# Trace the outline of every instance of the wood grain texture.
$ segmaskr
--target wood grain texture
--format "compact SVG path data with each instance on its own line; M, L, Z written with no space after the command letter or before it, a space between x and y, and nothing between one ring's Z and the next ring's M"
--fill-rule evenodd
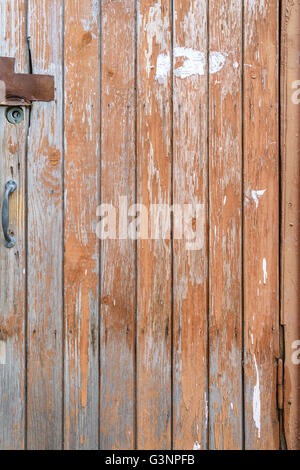
M99 405L98 392L99 388L98 349L99 244L96 235L96 211L99 200L99 145L100 139L99 96L99 5L94 0L76 0L65 2L64 16L65 22L64 36L65 90L65 255L64 259L65 323L65 445L67 449L98 449Z
M55 102L34 104L21 125L11 126L5 118L6 107L0 106L0 203L7 179L16 179L19 188L11 197L10 224L18 243L10 251L0 244L0 449L45 449L171 449L278 449L285 439L288 449L299 449L299 380L297 347L300 339L299 308L299 105L292 101L298 98L300 36L299 31L300 0L282 0L282 127L282 270L279 278L279 0L0 0L0 56L16 57L16 73L32 72L55 75ZM131 240L122 232L121 239L98 241L96 233L98 203L113 204L119 217L121 205L143 204L148 214L148 239ZM192 250L186 238L178 239L178 212L169 217L171 205L202 205L183 228L197 231L199 244ZM285 358L284 410L277 411L277 362ZM151 204L165 204L166 214L161 214L159 239L153 239L155 226ZM281 284L281 319L279 309L279 280ZM121 226L117 216L117 238ZM30 36L28 52L25 34ZM139 223L130 216L125 221Z
M279 430L276 398L277 362L279 355L279 304L278 300L279 232L279 194L278 167L279 163L278 132L278 61L279 57L278 42L278 3L270 0L258 1L245 0L244 96L244 186L245 193L244 210L244 261L245 307L244 341L245 345L245 427L246 449L275 449L279 447Z
M14 248L8 250L3 244L3 235L1 229L0 252L0 387L0 449L9 450L15 449L19 450L24 449L25 441L25 299L25 209L26 140L28 124L28 115L26 111L23 123L15 126L8 123L6 119L6 107L0 107L0 196L2 205L6 181L13 179L17 182L18 187L15 193L10 196L10 228L16 239L16 244ZM13 56L17 59L17 72L27 72L26 57L25 28L25 0L11 0L0 2L0 56Z
M62 257L63 225L62 160L63 152L62 117L63 107L62 84L62 0L28 0L28 31L33 73L48 73L55 76L55 101L48 103L36 103L32 106L28 146L28 294L27 302L28 306L27 350L28 354L27 381L27 413L28 417L27 444L29 449L62 449L62 405L63 401L62 378L62 369L63 361L62 354L63 328L62 305Z
M207 447L208 427L207 352L207 217L207 180L208 176L207 155L207 5L205 0L174 1L174 71L173 94L174 111L173 118L174 151L173 168L173 205L193 204L196 216L196 205L201 204L203 208L197 221L198 226L193 229L199 231L192 250L188 245L191 240L174 240L174 360L173 364L174 390L173 409L174 417L174 449L203 449ZM190 50L204 55L205 69L203 74L198 73L186 76L184 70L188 67ZM174 226L179 221L174 219Z
M168 449L171 445L171 281L172 274L171 263L171 245L169 239L161 240L138 240L138 279L137 283L138 289L137 299L138 305L137 336L138 340L137 389L137 445L139 449ZM171 52L171 15L169 2L148 0L140 0L138 4L137 79L138 100L137 113L137 200L150 211L150 204L171 204L171 93L170 68L167 64L166 71L162 76L157 68L159 57L168 64Z
M300 185L300 161L299 157L300 141L300 93L300 1L284 0L282 7L282 31L281 96L282 112L281 116L282 170L282 239L281 252L282 256L281 287L282 298L281 305L281 322L284 326L285 340L285 379L284 402L284 428L287 448L291 450L300 450L300 386L299 363L300 335L300 321L299 317L300 303L299 291L300 279L300 221L299 217L300 211L299 189Z
M210 1L210 23L209 33L210 65L209 94L210 109L209 150L210 238L210 268L209 357L209 399L210 449L241 449L243 444L242 439L242 275L241 238L242 216L241 212L242 198L242 144L241 93L242 89L241 76L242 38L242 6L240 0L231 1Z
M135 445L135 329L135 242L128 239L119 222L117 238L122 236L123 240L104 240L101 244L101 368L100 436L100 449L133 449ZM117 210L118 217L125 217L126 229L128 223L127 210L135 201L135 3L131 0L122 0L113 2L106 0L102 2L102 54L101 67L102 71L101 128L101 201L105 204L112 204Z

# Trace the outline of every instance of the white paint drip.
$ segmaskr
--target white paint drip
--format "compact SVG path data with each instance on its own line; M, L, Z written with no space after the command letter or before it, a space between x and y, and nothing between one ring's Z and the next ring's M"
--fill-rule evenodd
M267 262L265 258L263 260L263 265L264 281L264 285L266 285L268 276L267 271Z
M0 341L0 365L5 365L6 363L6 343L4 341Z
M210 62L210 74L213 74L219 72L223 67L225 63L226 59L224 55L220 52L214 51L216 52L212 52L211 51L209 60Z
M170 58L169 54L159 54L159 55L157 59L156 78L160 84L164 83L170 70L170 64L171 66Z
M185 60L181 66L174 70L174 75L182 79L195 75L203 76L205 74L206 58L206 54L197 50L191 48L181 47L174 47L174 59L179 58L184 58ZM156 73L156 79L160 84L164 83L171 69L171 62L169 53L162 53L157 56ZM224 55L221 52L215 51L210 53L210 74L214 74L220 71L224 66L226 59ZM148 68L151 69L150 65Z
M254 191L256 190L251 190L251 196L255 203L257 209L259 205L259 199L265 194L266 190L260 190Z
M201 446L199 442L197 441L194 443L193 450L201 450Z
M254 354L254 356L255 366L257 379L256 386L255 384L253 395L253 418L255 425L258 430L258 436L260 439L261 433L261 411L260 390L260 384L259 373L256 358Z

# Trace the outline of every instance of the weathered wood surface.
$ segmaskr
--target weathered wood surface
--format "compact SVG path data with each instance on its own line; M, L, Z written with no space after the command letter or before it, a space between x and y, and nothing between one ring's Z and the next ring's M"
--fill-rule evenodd
M275 449L279 447L279 429L276 392L277 378L277 361L279 357L279 189L279 100L278 79L279 65L278 22L279 18L278 3L271 0L257 1L245 0L244 35L244 224L244 309L245 417L245 449Z
M174 51L173 96L173 152L173 204L193 204L195 212L197 203L203 206L199 223L199 240L194 240L194 247L187 251L188 240L174 240L174 322L173 385L174 449L206 449L208 441L208 423L207 332L207 291L208 283L207 274L208 270L207 247L207 199L208 168L207 135L207 69L201 74L185 76L185 70L190 50L201 53L205 59L207 55L207 2L203 0L190 0L185 2L176 0L174 4Z
M299 448L299 380L290 350L299 338L298 305L298 262L294 254L298 246L298 160L299 111L288 95L299 71L299 36L295 36L300 8L299 1L283 1L283 53L287 66L282 73L283 118L290 124L282 127L283 168L282 279L282 321L285 331L286 381L284 410L277 412L277 361L283 357L283 341L280 349L279 334L279 0L172 0L64 0L3 0L0 5L0 55L16 57L16 71L37 73L55 75L56 102L34 104L21 126L10 126L6 120L4 107L0 108L0 191L2 199L5 182L13 176L20 188L11 198L11 227L16 232L17 244L11 251L0 245L0 447L20 449L171 449L278 449L285 436L278 420L284 416L286 444L291 448ZM177 239L177 214L161 216L160 228L166 228L165 240L129 240L97 240L98 204L111 204L120 211L120 197L127 198L127 205L144 204L149 214L148 235L152 235L150 204L185 204L200 205L199 212L190 214L192 232L198 229L198 246L187 250L187 239ZM25 42L30 35L30 55Z
M55 95L55 102L47 103L34 103L31 110L28 143L27 195L28 199L28 265L27 280L28 284L27 355L27 443L29 449L60 449L62 445L62 409L63 405L62 370L63 319L62 314L62 249L63 233L62 229L63 217L62 165L63 149L62 121L63 111L62 76L62 0L28 0L27 5L28 36L33 73L48 73L54 75L56 88Z
M137 448L142 449L168 449L171 445L171 367L172 359L171 348L172 324L171 320L172 278L171 239L139 240L137 256L137 433ZM137 197L138 203L143 204L149 209L150 204L171 204L171 161L172 157L171 138L171 78L168 63L171 59L171 11L169 2L146 0L142 0L138 2L137 23ZM162 73L156 68L160 60L167 63L167 69L163 68Z
M242 449L242 280L241 232L242 228L242 115L241 108L242 74L242 3L238 0L221 2L215 1L210 2L209 57L209 163L209 205L210 209L209 272L209 392L210 449Z
M99 3L92 0L76 0L64 2L64 48L65 120L64 128L65 132L64 145L65 156L64 171L64 187L65 191L64 222L65 229L64 242L64 281L65 351L64 360L65 366L64 389L64 441L66 449L98 449L99 437L99 361L98 337L99 333L99 245L96 235L96 209L99 202L99 159L100 137L99 87L100 77L99 50L99 30L100 26Z
M100 312L101 330L100 351L101 363L100 440L100 449L132 449L135 445L135 303L136 296L135 287L135 241L126 239L127 222L126 218L126 229L118 226L124 240L104 240L101 245L101 308ZM102 72L101 119L101 203L112 204L121 211L120 201L124 208L135 203L135 28L135 6L133 0L121 0L113 2L105 0L102 4L102 29L101 68Z
M10 198L10 228L14 233L16 240L16 246L9 250L3 245L3 237L1 228L0 255L0 449L23 449L25 444L25 389L25 368L26 364L25 351L25 280L26 272L25 243L25 207L26 143L28 124L28 113L26 112L24 122L16 126L9 124L6 118L6 108L0 107L0 186L1 208L5 189L6 182L12 179L16 181L18 186L17 190ZM0 55L17 57L17 72L27 72L25 33L25 0L14 0L0 3Z
M300 353L300 318L299 314L300 306L299 286L300 282L300 254L299 250L300 242L300 201L299 197L300 173L300 84L300 1L283 0L282 31L282 58L281 71L282 99L281 132L282 154L282 260L281 283L282 300L281 305L281 322L284 327L285 353L285 379L284 402L284 427L287 449L300 449L300 375L299 371Z

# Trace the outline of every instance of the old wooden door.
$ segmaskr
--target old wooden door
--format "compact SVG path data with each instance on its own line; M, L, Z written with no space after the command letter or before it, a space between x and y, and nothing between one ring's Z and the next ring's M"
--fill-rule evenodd
M280 0L0 0L0 56L16 58L16 73L47 74L55 76L55 101L34 103L24 108L24 120L18 125L7 121L7 106L0 106L0 191L2 199L6 182L14 179L18 188L10 197L10 228L17 242L10 250L0 241L0 447L7 449L276 449L285 444L281 400L276 396L284 352L279 313L279 194L279 121ZM168 207L200 206L199 217L191 214L193 234L200 220L200 240L197 246L187 250L187 241L176 235L178 212L171 212L166 236L135 240L117 226L117 235L99 241L97 225L105 203L120 211L120 204Z

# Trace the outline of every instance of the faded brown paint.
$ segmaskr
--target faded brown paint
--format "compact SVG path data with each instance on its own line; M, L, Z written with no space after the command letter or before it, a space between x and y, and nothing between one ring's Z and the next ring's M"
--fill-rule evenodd
M187 250L187 240L174 240L174 349L173 354L174 386L174 449L207 448L208 431L207 334L207 289L208 285L207 274L208 263L207 254L207 185L208 181L207 146L207 75L193 75L182 79L180 69L187 59L183 57L176 57L174 62L173 93L173 127L174 137L173 152L173 204L203 204L203 234L201 250L191 251ZM205 0L195 0L185 1L175 0L174 7L177 13L174 22L174 48L185 47L207 54L207 6Z
M11 227L16 233L17 245L12 251L0 246L0 364L0 408L0 448L23 449L26 441L29 448L54 449L64 445L66 449L156 449L227 448L271 449L281 446L276 393L277 359L284 357L279 347L279 236L279 181L278 116L279 2L268 0L223 1L211 0L138 1L80 0L28 0L27 14L24 0L3 0L0 4L0 56L16 57L16 73L27 73L25 22L28 26L33 73L56 75L56 103L34 103L29 130L28 112L22 125L13 127L5 120L5 108L0 109L0 140L3 157L0 161L0 193L12 172L20 188L11 198ZM288 448L298 448L299 404L297 372L289 351L298 327L298 266L295 254L298 243L298 161L293 157L298 148L299 109L290 103L288 92L296 72L298 0L285 0L283 11L283 115L289 125L282 127L283 163L282 323L285 329L285 368L284 423ZM99 243L95 235L99 202L118 204L119 196L127 196L129 206L137 199L137 203L189 203L197 200L203 204L203 246L196 252L186 250L185 241L175 240L138 241L136 254L134 241L112 240ZM198 54L198 73L183 75L190 53ZM25 411L25 301L28 308L27 339L27 407ZM28 205L28 273L25 269L25 212ZM245 406L245 443L242 438L242 399ZM242 358L245 362L244 374L245 396L242 385ZM28 182L25 177L27 133ZM164 59L160 76L157 69L158 59ZM29 297L25 300L25 280ZM62 66L64 58L64 97Z
M137 371L137 445L139 449L168 449L171 445L171 282L172 275L171 266L171 249L170 240L138 240L137 281L137 322L138 360ZM137 201L149 207L151 203L171 204L171 89L170 72L160 84L156 77L156 65L159 54L171 55L171 14L169 2L146 0L141 0L138 5L138 25L137 59L138 67L137 89L138 93L137 118Z
M66 449L98 449L98 350L99 244L95 236L96 222L96 209L99 199L99 78L99 14L98 3L91 0L76 0L71 2L65 2L64 20L65 26L64 34L65 92L65 222L64 290L65 314L65 444Z
M241 98L242 84L241 80L242 34L242 5L240 0L229 0L221 2L215 1L210 2L210 25L209 38L210 59L209 98L210 105L209 112L209 155L210 169L209 192L210 204L209 275L210 279L209 326L209 392L210 448L222 450L242 448L242 307L242 259L241 255L242 203L242 145ZM222 51L224 64L221 70L214 73L214 51Z
M279 98L278 81L279 59L278 32L278 4L272 0L266 0L262 3L245 0L244 35L244 163L244 274L245 296L244 302L245 386L245 425L246 449L279 449L279 429L276 394L277 374L277 360L279 356L279 271L279 154Z
M134 421L135 417L135 280L135 242L130 240L106 240L101 243L101 342L101 390L100 413L100 449L132 449L135 445ZM101 202L115 205L120 210L120 198L127 197L128 208L135 203L135 33L135 6L133 0L122 0L113 2L104 0L102 4L102 57L101 68L102 72L101 119Z
M28 143L28 251L29 259L27 276L28 290L27 309L28 313L27 344L28 357L27 374L27 444L29 449L60 449L62 445L62 405L63 401L62 378L62 343L63 339L62 296L62 243L63 239L62 226L63 219L62 162L63 153L62 118L63 107L62 84L62 12L60 0L28 0L28 34L30 38L30 49L33 73L55 73L56 90L55 103L34 103L31 110Z
M300 162L299 158L300 140L300 104L294 99L299 97L299 92L300 66L300 0L284 0L283 5L282 32L282 62L281 67L282 87L281 91L282 107L281 123L282 163L282 260L281 283L282 300L281 305L281 322L284 327L285 353L285 379L284 402L284 428L287 448L293 450L300 450L300 382L299 365L297 361L299 357L300 324L299 313L300 258L299 247L300 221L299 217L300 211L299 189L300 185Z
M3 198L5 185L8 180L13 179L17 182L18 189L10 198L10 228L14 233L16 240L16 246L9 250L3 246L3 237L1 229L0 252L0 341L2 345L3 362L0 366L0 449L23 450L25 443L25 310L25 279L26 275L25 248L25 204L26 140L28 124L28 113L25 113L25 120L19 126L11 126L5 118L5 107L0 107L0 189L1 205ZM12 0L8 2L0 2L0 56L12 56L16 58L18 65L17 72L27 72L25 34L25 0Z

